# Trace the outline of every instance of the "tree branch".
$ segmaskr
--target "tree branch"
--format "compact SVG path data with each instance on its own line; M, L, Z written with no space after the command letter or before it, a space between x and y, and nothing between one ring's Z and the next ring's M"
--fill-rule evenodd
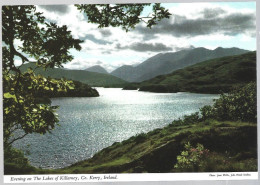
M26 57L20 53L14 48L14 55L19 56L22 60L24 64L25 61L29 61L27 57Z
M25 134L12 140L11 142L7 143L7 147L8 147L13 143L18 140L23 138L27 135L29 134L27 133L25 133Z

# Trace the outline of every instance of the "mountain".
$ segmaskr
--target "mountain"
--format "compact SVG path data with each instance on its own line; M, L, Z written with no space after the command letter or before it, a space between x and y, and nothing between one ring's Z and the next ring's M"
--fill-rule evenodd
M187 92L208 93L212 93L229 92L233 88L242 86L252 81L256 81L256 52L250 52L240 55L230 56L213 59L198 63L188 67L183 68L166 75L161 75L151 79L143 82L137 85L140 91L163 92L180 92L184 91Z
M111 74L118 77L130 82L141 82L150 79L159 75L168 74L179 69L207 60L221 57L242 54L249 51L237 48L223 48L219 47L214 50L211 50L201 47L197 48L183 50L176 52L160 53L148 59L142 63L135 67L129 66L123 66L113 71Z
M60 78L64 78L81 82L82 83L87 84L91 86L112 86L126 84L127 82L117 77L113 76L109 74L105 74L93 72L91 72L83 70L70 70L62 68L56 68L52 69L48 68L45 72L42 68L37 68L35 71L36 74L41 74L46 77L51 76L49 77L60 79ZM20 68L22 72L23 71L27 70L30 66L33 70L35 67L35 63L32 62L30 63L25 64Z
M138 75L136 71L136 68L132 66L128 65L124 65L120 67L110 73L110 74L125 80L130 82L134 81L134 79L138 77Z
M108 74L108 73L104 68L99 65L95 65L95 66L90 67L84 70L87 71L93 72L100 73Z

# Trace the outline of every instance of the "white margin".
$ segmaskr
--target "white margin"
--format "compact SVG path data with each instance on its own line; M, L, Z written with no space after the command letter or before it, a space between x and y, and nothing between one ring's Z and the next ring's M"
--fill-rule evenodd
M228 173L224 172L204 173L162 173L156 174L150 173L151 177L147 179L148 174L107 174L112 176L117 175L117 179L97 180L83 179L77 182L86 182L89 184L96 184L96 182L105 182L105 184L116 184L113 182L124 182L124 184L134 184L147 185L158 184L163 185L167 184L192 185L223 185L221 184L230 185L260 185L260 175L259 171L260 163L260 154L259 149L260 139L259 135L260 131L259 126L260 118L258 115L258 125L257 129L258 137L258 172L234 172ZM257 51L260 47L260 0L61 0L0 0L0 10L2 13L2 5L17 5L62 4L88 4L128 3L180 3L205 2L248 2L246 1L256 2L256 20L257 26L256 30L257 40L256 38ZM71 174L62 175L3 175L4 172L3 167L3 129L0 129L0 184L4 183L16 183L20 184L29 183L47 183L48 180L41 181L33 180L31 182L13 181L11 182L11 177L16 178L24 178L45 177L47 180L47 176L52 177L62 176L79 177L86 176L90 178L91 174L77 175L69 175ZM259 100L260 90L260 75L258 74L260 70L260 65L258 64L260 60L260 53L257 52L257 100ZM237 174L251 174L250 176L246 175L242 178L236 175L231 177L223 176L221 178L211 177L207 179L202 178L208 176L211 174L230 174L228 175ZM0 125L3 126L3 103L2 98L0 98ZM0 63L2 64L2 29L0 30ZM57 181L49 181L49 183L56 184L57 182L64 183L76 182L76 181L70 180L71 181L62 180ZM0 97L2 96L2 78L0 78ZM105 174L92 174L96 177L103 177ZM258 113L260 110L260 101L257 101ZM0 12L0 26L2 27L2 15ZM0 66L0 74L2 77L2 65ZM149 181L155 181L152 183Z

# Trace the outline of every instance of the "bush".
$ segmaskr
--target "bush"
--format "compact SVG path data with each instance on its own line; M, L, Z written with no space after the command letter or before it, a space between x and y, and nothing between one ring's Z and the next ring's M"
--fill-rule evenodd
M181 155L177 156L177 162L174 166L175 169L182 171L187 171L185 172L192 171L199 171L199 168L203 166L202 160L205 160L207 157L209 153L209 151L208 149L204 149L204 147L203 145L198 143L196 148L194 147L188 142L189 143L185 144L185 148L186 150L181 152Z
M145 141L146 137L147 139L147 134L143 133L141 133L137 135L134 140L136 140L134 141L138 144L144 141Z
M23 152L17 149L15 149L10 147L4 150L4 173L5 175L14 174L27 174L31 172L36 170L36 168L32 167L29 163L28 159L25 157Z
M202 108L200 110L202 117L203 120L210 119L215 119L223 121L224 120L237 121L241 121L256 122L257 120L257 113L256 88L256 84L257 83L253 82L242 88L233 90L233 91L228 94L221 94L220 98L216 100L213 106L205 106Z
M174 166L174 172L230 172L253 171L257 171L257 159L253 158L247 158L240 160L237 159L233 157L228 156L227 154L223 154L215 152L211 152L207 149L205 149L203 145L198 143L196 147L190 146L192 145L188 142L185 146L185 150L181 152L181 154L177 156L177 162Z

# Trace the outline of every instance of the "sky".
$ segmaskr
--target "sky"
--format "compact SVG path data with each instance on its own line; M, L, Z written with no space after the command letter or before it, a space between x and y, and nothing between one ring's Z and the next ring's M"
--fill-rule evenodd
M218 47L230 48L231 47L236 47L249 50L256 50L256 7L255 2L220 2L214 3L173 3L161 4L166 7L172 15L169 19L164 19L151 29L145 27L143 23L138 24L135 29L127 32L119 28L110 27L101 29L95 24L88 23L85 15L76 9L75 5L45 5L37 6L37 10L43 13L46 19L59 25L67 25L67 26L74 38L83 40L81 52L71 49L70 51L74 58L71 62L64 64L64 68L75 69L84 69L96 65L100 65L110 72L123 65L137 65L149 58L159 53L174 52L195 47L204 47L210 49L214 49ZM149 13L150 7L144 9L143 15L145 16Z

